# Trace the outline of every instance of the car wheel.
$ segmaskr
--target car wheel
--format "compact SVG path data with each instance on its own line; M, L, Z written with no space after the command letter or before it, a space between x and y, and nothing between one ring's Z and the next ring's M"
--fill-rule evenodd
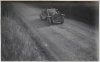
M62 16L61 18L61 24L65 23L64 22L64 18Z
M46 19L42 19L44 18L40 15L40 19L43 21Z
M52 24L52 20L49 16L47 19L48 23Z
M54 20L51 19L49 20L51 20L50 23L50 24L54 24Z
M64 22L63 18L61 21L61 24L65 23Z

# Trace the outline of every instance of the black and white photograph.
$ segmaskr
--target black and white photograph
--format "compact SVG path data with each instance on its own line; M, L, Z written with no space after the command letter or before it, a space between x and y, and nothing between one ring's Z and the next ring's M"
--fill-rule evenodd
M98 61L99 59L99 1L1 1L1 61Z

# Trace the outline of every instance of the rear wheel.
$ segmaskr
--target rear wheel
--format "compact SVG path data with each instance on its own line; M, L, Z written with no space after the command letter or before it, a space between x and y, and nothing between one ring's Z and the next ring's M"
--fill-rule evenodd
M64 19L62 19L61 22L62 25L64 23Z
M64 22L64 17L61 17L61 24L65 23Z

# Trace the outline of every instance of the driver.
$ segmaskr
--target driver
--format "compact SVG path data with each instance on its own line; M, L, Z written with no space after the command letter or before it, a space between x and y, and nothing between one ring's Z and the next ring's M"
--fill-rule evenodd
M50 15L54 15L58 13L57 12L55 8L50 8L52 9L47 9L47 11L48 11Z

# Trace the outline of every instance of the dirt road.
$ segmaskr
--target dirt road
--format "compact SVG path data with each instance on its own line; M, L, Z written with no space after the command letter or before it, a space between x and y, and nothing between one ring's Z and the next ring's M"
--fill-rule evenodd
M65 20L64 24L55 25L51 25L46 22L40 20L39 15L41 11L42 10L36 7L33 7L23 3L12 3L14 14L15 15L17 15L21 20L18 19L18 20L13 23L18 23L18 25L20 25L18 29L15 30L15 36L16 36L22 41L20 41L23 45L24 46L21 51L19 60L63 60L75 61L84 60L97 60L97 44L98 42L96 40L96 31L91 28L87 25L85 24L74 20L68 19L65 18ZM12 60L11 58L10 60Z

